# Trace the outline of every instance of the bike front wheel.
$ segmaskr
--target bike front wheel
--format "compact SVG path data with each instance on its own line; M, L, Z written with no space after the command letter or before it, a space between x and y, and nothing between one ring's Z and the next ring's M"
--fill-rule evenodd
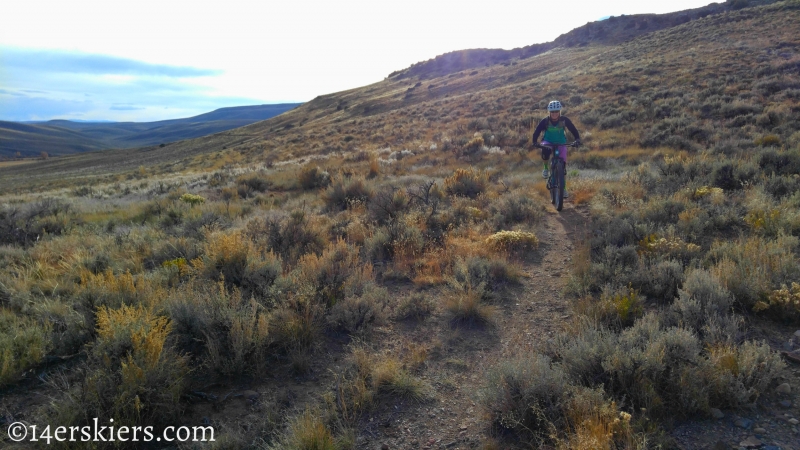
M563 207L565 184L564 163L559 161L553 169L554 171L555 185L551 191L551 196L557 211L561 211Z

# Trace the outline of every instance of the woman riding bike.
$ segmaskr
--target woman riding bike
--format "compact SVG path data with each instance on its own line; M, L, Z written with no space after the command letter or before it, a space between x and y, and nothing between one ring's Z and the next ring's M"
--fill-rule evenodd
M547 108L550 115L541 120L534 132L532 141L535 147L541 133L544 132L542 144L555 144L559 145L559 155L566 165L567 151L567 147L563 144L567 143L565 128L575 137L575 146L580 146L581 143L578 131L572 123L567 117L560 114L563 105L558 101L554 100L549 103ZM550 158L551 149L545 146L542 150L542 158L544 161L544 169L542 173L543 178L549 178L549 171L548 162ZM564 198L568 197L566 190L564 190Z

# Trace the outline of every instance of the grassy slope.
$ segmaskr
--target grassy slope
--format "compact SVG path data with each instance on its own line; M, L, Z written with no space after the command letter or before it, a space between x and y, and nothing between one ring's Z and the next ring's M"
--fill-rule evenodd
M178 323L194 316L249 324L248 338L255 341L266 319L281 356L270 363L303 368L308 355L298 351L304 317L325 322L334 313L315 319L302 296L311 291L330 306L332 290L304 291L282 283L325 283L325 274L347 269L354 285L364 280L429 299L458 299L457 290L442 281L456 276L457 256L503 261L483 250L485 236L509 224L526 231L529 223L504 223L513 211L497 209L531 197L539 162L516 152L527 146L532 123L542 117L548 100L562 98L589 148L570 154L571 168L577 169L572 190L575 203L589 204L595 232L580 254L571 292L584 297L584 313L613 331L582 337L603 344L590 354L608 356L596 373L582 373L582 366L560 365L559 395L598 400L574 380L584 375L620 403L604 405L597 429L613 426L617 405L633 413L643 434L645 420L704 414L709 406L734 408L758 398L774 373L774 360L757 361L764 349L739 349L740 337L717 342L708 330L671 331L686 326L669 314L676 288L698 270L737 296L736 309L748 312L796 274L797 184L788 173L766 174L761 155L797 153L799 105L800 2L794 1L702 18L619 45L560 48L523 60L457 72L432 79L389 79L358 89L322 96L277 118L204 138L155 147L57 158L0 171L2 192L32 192L36 195L6 197L24 203L51 189L65 188L79 218L65 237L51 237L29 249L7 246L0 255L8 261L1 301L19 305L20 323L33 330L37 315L60 318L59 333L70 335L82 315L64 313L103 301L155 302L155 308ZM467 165L490 169L494 181L485 196L470 200L447 195L437 215L427 206L405 212L410 233L388 245L394 256L372 256L387 250L374 242L394 231L367 201L336 204L336 190L300 190L298 165L280 163L311 159L357 194L359 181L378 191L390 185L414 189L420 180L440 179ZM373 384L380 369L397 372L398 360L369 361L381 348L352 351L358 372L350 394L379 395L386 387L415 395L413 377ZM256 370L231 352L228 359L196 347L209 338L178 327L173 333L209 367L223 370ZM291 232L292 243L308 238L307 230L325 230L323 256L299 259L275 234ZM219 279L216 267L234 266L245 261L247 270L226 272L226 279L264 301L255 306L207 287ZM254 291L249 277L268 276L275 257L269 250L280 253L284 271L278 298ZM446 250L402 247L436 232L436 220L446 221ZM759 366L738 396L729 395L724 381ZM639 297L626 291L631 286L649 299L648 310L663 312L664 317L641 320ZM177 200L184 190L206 196L206 205L191 208ZM470 150L477 138L508 153L483 156ZM582 423L573 418L577 436L558 436L564 446L578 448ZM531 423L518 423L519 441L549 437L529 433ZM124 270L131 270L137 280L137 293L125 292ZM197 259L191 277L177 267L182 256ZM91 366L99 380L114 377L98 360ZM116 276L104 279L85 273L113 266ZM656 343L687 351L671 353L636 334L659 336ZM417 154L392 163L389 152L405 149ZM55 228L69 216L55 211L46 225ZM373 181L360 180L373 163L379 174ZM235 328L215 322L224 349L224 333ZM379 337L366 334L369 345L381 346ZM531 212L530 230L538 232L536 214ZM625 367L644 368L626 379ZM651 355L626 367L626 358ZM312 253L323 252L312 239L307 242ZM356 413L351 426L367 426ZM546 419L563 424L556 410ZM285 229L267 229L269 218ZM580 341L564 341L577 353ZM182 368L169 366L162 373L179 373ZM788 193L770 188L777 181ZM341 424L324 423L339 433ZM486 421L502 426L501 417Z
M300 104L277 104L226 108L222 108L212 112L188 118L144 123L123 122L107 123L85 123L60 120L28 124L9 122L0 122L0 157L14 157L17 151L24 157L38 156L43 151L52 156L71 154L113 148L128 148L155 145L204 136L243 126L278 115L295 107Z
M693 117L707 133L699 133L692 145L698 148L745 133L742 128L731 124L737 112L722 111L722 103L734 104L745 101L727 92L749 88L763 79L782 77L791 79L798 39L789 30L797 29L793 13L782 16L776 10L774 20L758 17L750 8L720 16L709 16L617 46L593 46L554 50L532 58L453 74L421 82L411 79L389 79L364 87L319 97L279 117L208 137L174 143L163 149L148 148L124 150L45 161L8 175L4 188L44 181L64 175L98 177L131 170L143 165L159 172L177 166L203 168L203 162L190 163L192 157L227 148L239 148L249 161L273 159L287 153L297 156L375 146L399 146L409 148L440 139L465 137L469 120L490 117L504 123L502 131L516 135L528 131L526 119L541 117L543 103L558 97L567 105L567 114L581 123L585 114L592 116L595 135L594 144L600 149L640 145L653 124L670 115ZM690 110L687 98L726 94L719 106L706 115L699 105ZM618 120L619 125L597 123L597 117L605 118L625 113L635 120ZM772 100L768 97L755 98L755 112L763 112ZM758 37L742 41L743 33L757 33ZM789 123L781 129L786 139L791 135ZM722 76L735 77L726 89ZM676 108L676 95L685 99ZM354 137L345 143L344 136ZM774 71L759 68L774 67Z

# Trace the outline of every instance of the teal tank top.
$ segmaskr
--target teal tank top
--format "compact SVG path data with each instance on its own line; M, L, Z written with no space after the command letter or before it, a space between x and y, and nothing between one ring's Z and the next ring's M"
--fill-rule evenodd
M557 123L553 124L548 117L547 127L544 133L543 140L555 144L566 144L567 140L566 139L565 126L562 118L560 117Z

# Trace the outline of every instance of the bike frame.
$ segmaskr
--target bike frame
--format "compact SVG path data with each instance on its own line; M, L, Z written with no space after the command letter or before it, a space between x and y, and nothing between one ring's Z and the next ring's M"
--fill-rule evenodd
M552 150L550 162L550 176L547 182L547 187L551 194L551 203L555 205L557 211L561 211L563 207L564 192L566 171L565 166L565 162L560 156L560 152L559 147L563 146L570 147L577 147L574 142L567 144L535 144L539 148L548 148Z

